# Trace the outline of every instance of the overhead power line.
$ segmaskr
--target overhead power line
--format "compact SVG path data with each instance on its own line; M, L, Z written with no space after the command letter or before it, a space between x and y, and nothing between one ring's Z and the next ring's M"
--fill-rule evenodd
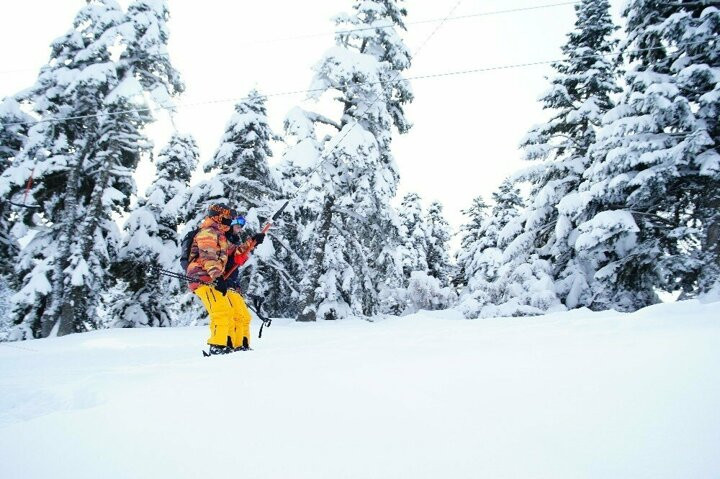
M252 96L244 96L181 104L170 107L159 106L127 110L109 113L94 114L16 122L10 122L3 124L8 126L25 124L30 125L47 122L55 122L84 119L105 116L112 116L135 112L172 111L182 108L187 108L213 104L218 104L248 100ZM463 75L470 74L505 70L545 65L567 61L567 58L555 59L494 66L419 75L397 80L397 79L372 82L366 82L370 85L377 84L392 83L396 81L410 81ZM325 90L325 88L315 88L313 89L296 90L264 94L260 97L267 98L312 93ZM637 49L626 49L622 53L638 53L669 48L665 46ZM591 59L599 57L611 57L619 54L615 52L604 54L596 54L577 57L577 59ZM706 40L675 45L673 47L683 47L706 43Z
M579 4L579 1L566 2L508 9L482 12L457 16L452 16L441 18L435 18L405 23L406 26L443 22L488 16L522 12L563 6ZM330 31L322 33L306 34L289 37L285 37L278 39L271 39L254 42L253 44L257 44L279 42L332 35L350 33L358 31L376 30L397 27L396 23L386 25L374 25L370 27L363 27Z
M566 2L541 5L483 12L440 18L435 18L406 23L407 26L450 21L522 12L579 4L579 1ZM375 25L371 27L362 27L350 29L344 29L319 33L304 34L288 37L274 38L238 44L238 46L245 46L285 42L302 39L322 37L331 35L344 34L360 31L396 28L397 24L389 24L387 25ZM37 68L23 68L10 70L0 71L0 75L18 73L37 70ZM159 54L153 56L170 56L170 54Z
M580 4L580 1L572 1L566 2L525 7L521 7L510 9L491 11L448 17L446 21L462 20L464 19L512 13L522 12L564 6ZM435 22L439 19L430 19L421 21L411 22L408 25L415 25Z

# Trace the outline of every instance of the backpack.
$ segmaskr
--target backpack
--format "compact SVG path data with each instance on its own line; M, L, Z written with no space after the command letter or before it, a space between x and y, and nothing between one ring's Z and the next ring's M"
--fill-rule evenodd
M187 271L187 268L191 260L190 256L191 254L193 242L196 235L200 230L199 227L188 232L183 238L180 245L181 249L180 259L180 264L183 271Z

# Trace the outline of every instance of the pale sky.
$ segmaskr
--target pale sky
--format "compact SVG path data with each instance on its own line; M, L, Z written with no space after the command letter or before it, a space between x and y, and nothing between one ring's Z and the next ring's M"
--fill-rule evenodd
M308 89L312 76L311 67L319 61L324 51L334 45L332 16L350 10L351 0L336 0L244 2L225 0L170 0L169 47L172 62L184 78L187 90L179 100L175 121L178 130L194 134L201 149L201 163L212 157L237 99L244 97L253 86L268 94ZM405 113L415 125L407 135L395 135L393 150L401 176L398 199L409 190L420 194L426 205L433 200L442 201L450 226L456 231L464 220L460 210L468 207L477 194L488 198L504 178L525 165L516 146L528 129L546 118L537 99L549 86L545 77L553 72L547 65L410 81L416 97ZM548 8L446 21L431 37L440 22L409 25L404 37L414 55L412 67L404 76L413 77L556 59L576 18L572 4ZM48 60L50 42L71 27L73 17L85 0L25 0L2 3L0 16L0 96L11 95L33 84L39 68ZM564 0L460 0L407 0L408 23L445 18L457 3L452 15L457 16L559 3ZM301 94L268 98L268 110L271 126L281 134L284 116L295 105L314 108ZM172 129L166 115L158 112L159 123L148 131L158 151L166 142ZM142 193L152 179L152 165L142 164L137 178ZM284 149L280 143L274 149L277 160ZM215 102L200 106L184 106L204 101Z

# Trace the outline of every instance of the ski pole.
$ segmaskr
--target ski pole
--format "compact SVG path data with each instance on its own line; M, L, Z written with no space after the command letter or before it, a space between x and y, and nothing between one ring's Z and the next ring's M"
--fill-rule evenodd
M258 317L262 322L259 332L259 338L262 338L262 334L264 326L270 327L272 323L272 320L261 313L262 305L264 298L260 296L254 295L250 295L253 301L253 306L247 305Z
M263 300L262 298L254 295L252 295L253 305L247 304L248 308L253 311L262 322L259 333L259 338L262 338L262 334L264 326L271 327L272 320L264 315L261 311ZM159 274L193 283L200 283L205 285L214 286L214 284L197 278L163 269L154 264L151 268Z
M39 209L41 205L30 205L17 203L9 200L4 201L10 205L31 209Z
M186 281L192 283L198 283L206 285L213 285L213 283L205 281L199 278L193 277L183 274L163 269L158 266L154 265L151 267L158 273L162 275Z
M270 228L280 216L291 200L287 200L279 210L266 222L261 231L262 234L266 234ZM224 279L228 279L239 266L239 264L234 264L223 276ZM253 240L248 251L248 252L252 251L256 245Z

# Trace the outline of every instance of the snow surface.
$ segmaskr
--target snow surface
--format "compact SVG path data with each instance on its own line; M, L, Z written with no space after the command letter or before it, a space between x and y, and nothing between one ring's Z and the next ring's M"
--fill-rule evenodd
M257 478L654 478L720 478L720 304L690 301L654 306L632 314L578 310L532 318L462 320L458 312L438 311L376 321L349 320L306 324L277 319L254 344L255 351L205 359L199 354L207 333L204 328L114 329L50 339L0 345L0 475L4 478L167 478L230 477Z

